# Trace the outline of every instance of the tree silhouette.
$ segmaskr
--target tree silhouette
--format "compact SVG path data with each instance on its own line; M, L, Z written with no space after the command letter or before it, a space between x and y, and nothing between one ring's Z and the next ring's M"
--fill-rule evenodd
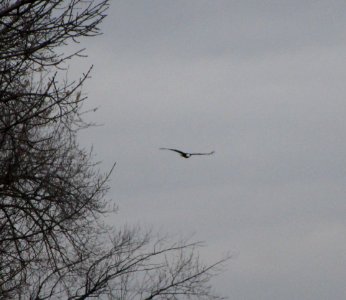
M200 263L196 249L200 244L185 241L169 243L163 239L152 239L149 234L136 229L115 229L104 224L101 219L109 209L105 195L108 189L107 180L112 170L105 174L100 174L87 151L80 148L76 140L77 131L91 125L83 122L81 105L86 98L81 94L81 86L88 77L90 69L77 80L67 81L64 69L69 59L84 55L82 50L67 54L62 52L63 46L71 42L79 42L80 38L94 36L100 34L98 26L106 15L109 0L92 1L80 0L3 0L0 4L0 299L85 299L95 297L114 299L181 299L185 298L216 299L208 283L224 259L210 266Z

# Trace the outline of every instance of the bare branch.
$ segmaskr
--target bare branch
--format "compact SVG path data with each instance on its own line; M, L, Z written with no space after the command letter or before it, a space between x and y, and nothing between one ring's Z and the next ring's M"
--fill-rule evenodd
M110 203L105 199L108 179L116 164L105 174L99 172L90 152L80 148L77 141L78 130L92 125L84 122L82 104L86 100L81 91L82 86L89 77L91 68L77 80L68 81L66 74L67 63L70 58L83 56L82 50L67 54L60 52L67 43L79 43L82 37L90 37L100 34L99 25L105 16L110 0L2 0L0 4L0 299L85 299L95 297L107 299L219 299L210 289L209 280L219 272L219 266L225 263L223 259L209 266L200 261L198 254L199 243L168 243L163 239L154 240L149 234L135 230L111 228L104 223L104 216Z

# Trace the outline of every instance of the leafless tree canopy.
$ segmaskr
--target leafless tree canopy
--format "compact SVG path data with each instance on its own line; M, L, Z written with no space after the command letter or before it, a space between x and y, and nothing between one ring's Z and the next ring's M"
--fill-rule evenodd
M218 299L210 290L209 281L222 261L210 266L200 263L196 249L200 244L186 242L170 243L162 239L152 240L149 235L133 229L116 230L103 224L102 217L107 210L106 191L108 174L100 174L91 159L89 153L79 147L76 141L76 134L80 128L89 126L82 121L81 104L85 99L81 92L81 86L88 76L90 69L76 81L66 81L64 69L69 59L82 55L82 51L64 54L61 47L71 42L78 43L80 38L94 36L100 34L98 26L104 17L109 4L107 0L94 1L90 0L1 0L0 5L0 299L84 299L95 297L102 299Z

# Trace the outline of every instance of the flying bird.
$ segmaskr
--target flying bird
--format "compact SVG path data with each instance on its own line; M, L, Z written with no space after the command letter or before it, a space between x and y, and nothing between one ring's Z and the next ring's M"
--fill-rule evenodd
M211 155L216 151L214 151L207 153L189 153L181 151L176 149L166 148L159 148L162 150L168 150L176 152L180 154L180 156L185 157L183 158L188 158L194 155Z

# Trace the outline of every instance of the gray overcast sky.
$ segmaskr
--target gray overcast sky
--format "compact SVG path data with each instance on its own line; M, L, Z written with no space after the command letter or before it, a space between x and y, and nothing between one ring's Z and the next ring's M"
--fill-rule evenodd
M118 164L112 177L110 197L119 205L119 212L114 218L114 224L135 224L178 235L195 234L196 239L206 241L208 246L203 252L206 259L216 259L227 251L234 255L226 272L215 280L215 288L231 299L258 300L307 300L346 300L346 186L345 182L346 172L346 1L281 1L127 0L119 1L113 0L108 17L102 25L104 35L84 42L89 58L74 65L79 71L91 63L95 65L91 78L84 88L89 97L87 106L100 108L88 118L105 125L91 129L81 135L81 142L86 145L93 144L97 158L103 161L102 167L105 171L116 160ZM159 151L158 147L175 147L190 151L217 151L213 156L196 157L186 160L168 151Z

